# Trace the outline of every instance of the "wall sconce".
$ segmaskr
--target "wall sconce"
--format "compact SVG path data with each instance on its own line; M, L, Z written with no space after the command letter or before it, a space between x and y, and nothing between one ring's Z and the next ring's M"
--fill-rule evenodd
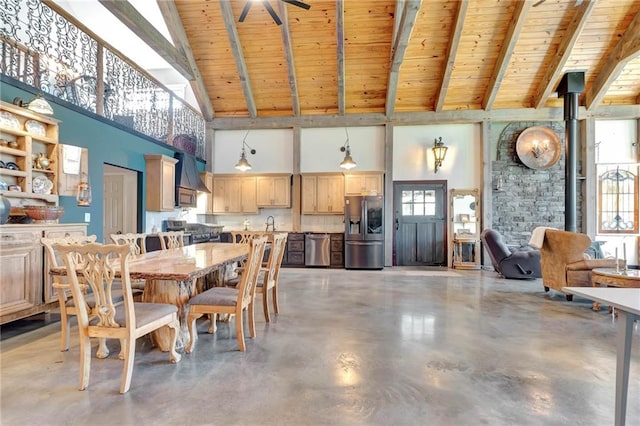
M345 127L346 139L344 145L340 149L341 152L345 152L345 156L343 160L340 164L340 167L348 170L356 167L357 166L356 162L352 159L350 149L348 132Z
M435 168L434 172L437 173L442 164L445 157L448 149L442 141L442 136L434 140L434 145L432 148L434 155L434 163Z
M531 151L532 155L536 158L540 157L549 150L549 140L547 139L543 140L541 144L536 138L532 142L531 147Z
M14 104L19 106L41 114L52 115L54 112L50 104L46 101L41 93L37 95L26 104L23 99L19 97L14 97L13 104Z
M250 147L246 142L246 138L249 132L248 130L242 141L242 147L241 154L240 158L238 162L235 166L235 168L243 172L253 169L251 165L246 158L246 154L245 147L249 148L252 155L256 153L256 150Z
M91 187L87 173L82 173L81 180L77 187L77 193L76 198L78 206L84 206L82 207L90 206L92 199Z

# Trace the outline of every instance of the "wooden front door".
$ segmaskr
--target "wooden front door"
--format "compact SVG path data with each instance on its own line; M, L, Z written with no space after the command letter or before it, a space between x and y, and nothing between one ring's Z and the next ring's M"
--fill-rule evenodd
M447 205L446 201L447 187L445 180L434 182L394 182L394 243L395 260L394 265L401 266L447 266Z

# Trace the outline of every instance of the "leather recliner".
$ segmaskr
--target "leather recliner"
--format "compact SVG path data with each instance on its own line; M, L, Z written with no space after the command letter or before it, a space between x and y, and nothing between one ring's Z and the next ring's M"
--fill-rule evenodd
M494 269L501 275L506 278L515 279L533 279L542 277L541 270L541 262L540 251L532 247L525 246L523 247L511 248L505 243L501 234L493 229L485 229L481 235L481 239L491 259Z

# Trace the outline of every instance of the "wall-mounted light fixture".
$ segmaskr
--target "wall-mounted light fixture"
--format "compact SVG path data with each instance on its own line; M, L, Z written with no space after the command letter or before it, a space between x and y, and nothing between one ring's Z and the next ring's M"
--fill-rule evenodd
M26 104L23 99L19 97L14 97L13 104L26 108L30 110L41 114L52 115L54 112L51 106L44 98L42 94L38 94Z
M532 155L536 158L539 158L545 153L549 150L549 140L547 139L540 141L538 139L534 139L532 142L531 147L531 151Z
M235 168L243 172L253 169L251 165L248 161L246 157L246 152L245 147L249 148L252 155L256 153L256 150L250 147L246 142L246 138L249 132L247 131L242 141L242 147L241 154L240 158L238 162L235 166Z
M340 164L340 167L348 170L356 167L357 166L356 162L352 159L350 149L348 132L345 127L346 140L344 144L340 149L341 152L345 152L345 156L343 160Z
M92 199L91 187L87 173L82 173L80 182L77 187L77 193L76 198L78 206L90 206Z
M434 155L434 172L437 173L439 169L442 165L443 161L444 160L448 149L442 141L442 136L434 140L434 145L432 148Z

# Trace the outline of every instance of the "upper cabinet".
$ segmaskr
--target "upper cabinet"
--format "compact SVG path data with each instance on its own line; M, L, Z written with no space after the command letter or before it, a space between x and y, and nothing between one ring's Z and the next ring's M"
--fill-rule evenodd
M256 177L257 191L257 207L274 208L287 208L291 207L291 175L288 174L284 175L265 175Z
M215 214L255 214L258 212L256 188L256 176L222 175L213 175L213 197L212 212Z
M383 173L369 172L352 172L344 175L345 189L344 191L346 196L357 195L379 195L383 194Z
M175 190L176 186L175 179L175 165L178 160L174 158L159 154L149 154L145 155L146 165L146 209L149 211L173 211L175 208Z
M306 174L302 176L302 182L301 186L302 192L302 205L301 212L304 214L344 214L344 176L341 174Z
M57 185L57 164L58 126L60 122L50 117L35 113L27 109L4 102L0 102L0 168L0 194L13 200L11 204L29 204L24 199L35 199L54 204L58 204ZM15 202L16 198L24 201Z

